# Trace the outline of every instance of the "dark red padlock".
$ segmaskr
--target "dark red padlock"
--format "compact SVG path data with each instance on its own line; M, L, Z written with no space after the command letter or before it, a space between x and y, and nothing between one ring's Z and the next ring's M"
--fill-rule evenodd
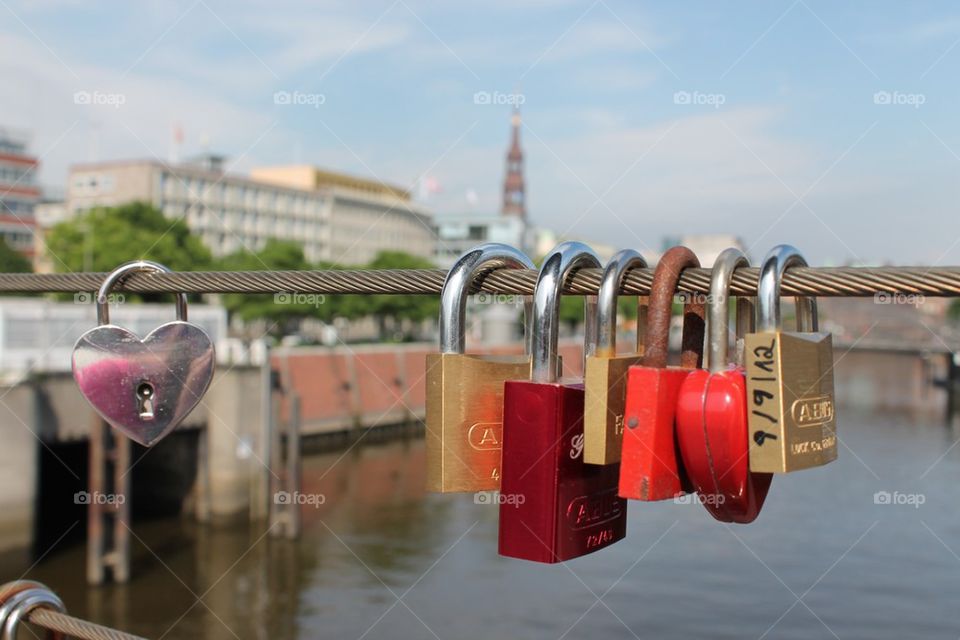
M586 244L565 241L547 256L541 268L534 295L531 380L510 380L505 383L500 498L499 553L505 556L546 563L561 562L601 549L626 536L626 502L617 495L618 465L588 465L583 462L583 430L584 387L581 379L559 379L557 356L560 294L564 279L577 268L601 266L598 260ZM595 342L595 323L587 322L587 343ZM587 314L590 319L596 310L595 298L587 298Z
M728 295L731 278L736 268L749 266L746 256L740 250L731 248L721 253L713 267L708 318L709 324L708 370L697 370L686 377L681 387L677 411L677 436L684 467L704 506L713 517L724 522L751 523L760 512L770 486L773 474L750 472L749 467L749 442L745 374L742 366L728 365ZM753 308L744 298L738 301L738 321L753 317ZM748 326L737 334L751 331L753 327Z
M668 367L667 362L672 305L676 287L683 269L700 267L695 254L685 247L677 246L666 251L660 260L655 271L650 295L642 365L629 367L627 383L619 488L619 495L625 498L652 501L674 498L690 490L677 450L675 434L675 410L680 387L687 375L701 365L704 334L704 305L694 300L684 305L682 348L680 367Z

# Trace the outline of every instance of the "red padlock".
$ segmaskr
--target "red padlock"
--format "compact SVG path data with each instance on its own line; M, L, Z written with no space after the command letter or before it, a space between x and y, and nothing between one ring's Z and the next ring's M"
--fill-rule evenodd
M600 266L599 261L587 245L565 241L547 256L540 270L534 296L531 380L510 380L505 383L500 497L499 553L505 556L546 563L561 562L601 549L626 536L626 502L616 495L619 465L588 465L583 462L583 429L584 387L581 379L559 379L557 354L560 292L568 274L579 268ZM587 349L595 339L594 322L587 322ZM595 298L587 298L587 318L592 318L596 308Z
M674 294L682 269L700 267L695 254L685 247L677 246L665 252L655 270L649 301L643 365L630 367L627 382L619 488L619 495L628 498L651 501L673 498L690 490L676 447L675 428L676 403L682 382L692 370L701 366L704 332L704 306L698 302L688 302L684 308L682 347L680 367L667 367L669 332Z
M722 522L749 523L757 517L767 495L773 474L750 472L749 467L749 443L745 373L742 366L728 366L728 295L731 278L736 268L750 266L746 257L739 249L730 248L721 253L713 267L708 318L709 326L708 370L696 370L686 377L681 387L677 411L677 437L685 469L704 506L713 517ZM739 321L753 318L753 308L745 298L738 301L738 335L752 330L752 326L745 327Z

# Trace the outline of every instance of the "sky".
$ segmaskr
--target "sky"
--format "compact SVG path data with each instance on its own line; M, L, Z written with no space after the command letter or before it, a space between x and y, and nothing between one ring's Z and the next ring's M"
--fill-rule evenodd
M181 158L207 150L227 155L229 171L241 173L263 164L311 163L412 188L425 176L442 188L424 202L435 215L499 211L511 105L521 103L529 215L535 224L583 239L636 248L660 248L663 237L699 233L738 234L755 257L781 241L797 245L814 265L845 264L960 265L960 219L955 215L960 171L960 6L946 2L820 2L811 0L676 3L540 0L493 0L477 3L405 0L318 2L0 0L0 125L30 133L32 151L42 159L41 183L63 189L70 164L94 160L171 157L175 129L182 130Z

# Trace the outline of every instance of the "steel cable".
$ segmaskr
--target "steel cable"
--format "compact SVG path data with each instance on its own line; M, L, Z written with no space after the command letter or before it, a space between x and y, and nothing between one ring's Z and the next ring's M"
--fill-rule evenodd
M181 272L166 274L134 274L121 283L116 290L141 293L237 293L256 294L289 293L336 294L439 294L446 272L439 269L412 270L348 270ZM866 297L881 293L949 297L960 296L960 267L825 267L799 268L788 269L781 289L784 295L813 295L827 297ZM0 292L73 292L96 291L107 274L101 273L38 274L8 274L0 274ZM531 294L536 280L537 271L502 269L491 273L477 283L476 291L501 294ZM596 294L602 272L597 269L583 269L573 274L565 284L564 294ZM679 292L709 293L710 269L686 269L679 280ZM631 271L624 280L621 293L625 295L649 295L653 269L642 268ZM753 295L756 290L758 268L738 269L732 280L732 295Z

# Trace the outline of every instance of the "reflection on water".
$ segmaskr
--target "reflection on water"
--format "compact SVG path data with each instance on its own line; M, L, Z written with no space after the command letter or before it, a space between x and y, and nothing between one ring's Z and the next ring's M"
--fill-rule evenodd
M275 540L247 528L209 529L178 520L148 523L135 527L133 579L129 586L88 589L83 581L83 548L76 547L47 559L27 574L60 591L72 613L150 637L187 638L489 638L706 637L739 638L958 637L960 614L952 602L960 586L960 517L954 489L960 481L960 447L950 448L958 435L937 422L850 411L842 413L840 459L828 467L776 478L763 513L754 525L728 527L713 521L699 505L630 503L627 539L601 552L558 566L541 566L496 556L497 507L474 504L471 495L424 496L424 452L421 440L370 446L349 452L305 458L303 492L326 495L324 505L303 507L303 537L298 541ZM875 504L875 492L889 491L892 503L914 495L913 504Z

